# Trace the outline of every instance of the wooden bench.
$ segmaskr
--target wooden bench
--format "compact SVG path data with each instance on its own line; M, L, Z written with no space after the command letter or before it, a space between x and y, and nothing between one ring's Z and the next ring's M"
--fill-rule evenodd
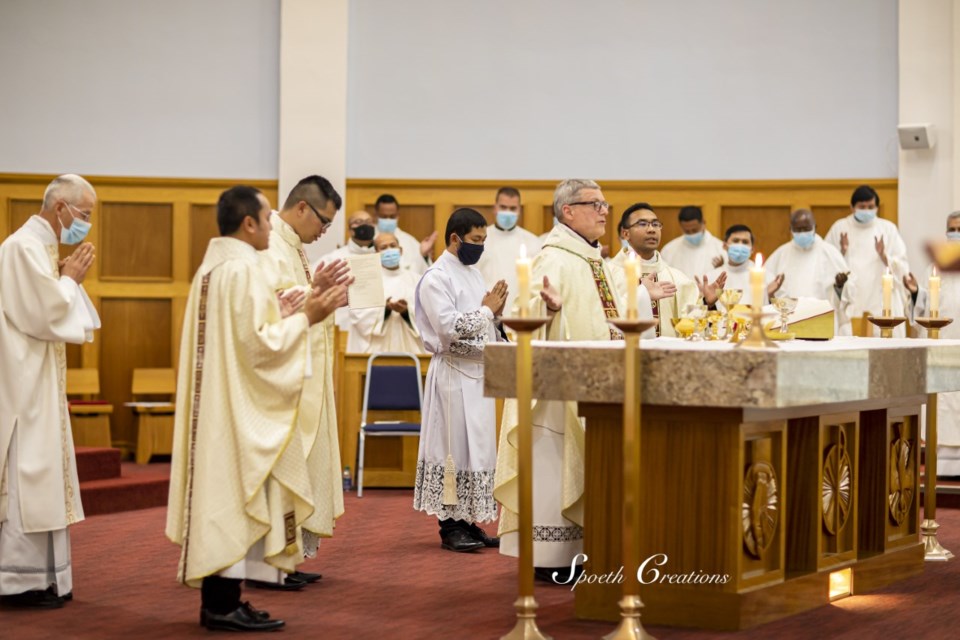
M101 447L112 447L112 441L110 417L113 412L113 405L106 401L98 399L100 392L98 369L67 369L66 378L66 389L74 446Z
M125 404L132 408L137 420L137 439L136 462L140 464L147 464L153 455L170 454L172 450L175 405L173 399L176 389L176 375L174 369L134 369L131 390L133 401ZM154 398L158 396L165 396L167 400L158 401L154 400L146 401L144 397Z

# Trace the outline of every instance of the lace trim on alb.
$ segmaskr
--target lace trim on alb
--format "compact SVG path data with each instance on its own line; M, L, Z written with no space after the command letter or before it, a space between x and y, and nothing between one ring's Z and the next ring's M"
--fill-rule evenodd
M445 519L464 520L468 522L483 522L495 520L497 516L497 505L493 497L494 469L480 471L460 470L456 471L458 505L443 505L443 484L444 468L443 464L428 464L421 459L418 463L414 492L414 509Z

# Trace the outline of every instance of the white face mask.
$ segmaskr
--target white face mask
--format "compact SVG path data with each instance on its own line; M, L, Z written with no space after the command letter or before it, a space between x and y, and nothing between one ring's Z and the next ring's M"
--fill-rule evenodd
M877 214L877 209L854 209L854 216L857 221L863 223L867 223L872 221L876 218Z

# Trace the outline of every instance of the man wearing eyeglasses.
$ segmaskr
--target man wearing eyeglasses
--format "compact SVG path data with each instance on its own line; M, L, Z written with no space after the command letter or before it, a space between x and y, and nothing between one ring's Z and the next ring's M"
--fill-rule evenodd
M605 233L609 209L599 185L591 180L565 180L557 186L554 196L554 213L558 221L532 263L531 299L516 302L531 309L531 315L549 316L550 320L536 337L553 341L615 340L623 338L606 321L618 316L623 304L609 267L602 258L599 240ZM537 577L552 582L564 582L569 578L571 564L583 547L583 458L584 424L578 416L575 403L555 401L536 401L533 409L534 457L537 461L534 472L534 562ZM517 407L515 401L506 400L504 408L494 494L503 507L500 520L501 554L518 556L518 536L517 450L516 445Z
M651 205L641 202L633 205L624 211L618 226L620 237L628 243L610 263L619 289L626 292L626 286L637 286L637 283L627 283L624 262L629 253L637 254L641 262L643 288L650 294L652 317L659 319L659 323L653 330L656 336L676 336L671 318L678 318L688 305L695 303L699 297L697 285L681 271L670 266L663 258L658 250L661 242L662 225Z
M332 536L335 521L343 512L342 479L333 385L334 335L334 314L311 327L309 332L312 375L304 381L304 390L300 397L297 418L304 441L314 498L315 511L303 526L305 555L312 558L316 553L320 538ZM328 179L312 174L299 181L290 192L281 210L272 216L269 247L261 253L262 262L283 302L287 300L302 301L302 294L314 289L323 292L337 285L349 285L351 281L346 261L336 259L320 265L311 273L303 247L319 238L330 228L343 201ZM297 571L286 578L283 584L250 581L253 586L272 589L297 590L320 578L319 574Z
M94 247L88 242L83 243L65 260L59 262L59 244L78 245L90 228L90 217L96 202L96 192L86 180L76 175L64 175L54 179L46 189L40 211L0 244L0 605L35 608L60 608L72 595L72 572L68 526L84 520L65 390L66 359L65 343L78 344L93 341L93 331L100 328L99 316L81 286L94 261Z

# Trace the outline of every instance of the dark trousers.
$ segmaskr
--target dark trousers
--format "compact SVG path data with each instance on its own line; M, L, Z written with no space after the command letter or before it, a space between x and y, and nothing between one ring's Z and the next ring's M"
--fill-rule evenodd
M201 587L201 606L209 612L219 615L225 615L235 610L241 606L241 580L237 579L224 578L219 576L208 576L203 579Z

